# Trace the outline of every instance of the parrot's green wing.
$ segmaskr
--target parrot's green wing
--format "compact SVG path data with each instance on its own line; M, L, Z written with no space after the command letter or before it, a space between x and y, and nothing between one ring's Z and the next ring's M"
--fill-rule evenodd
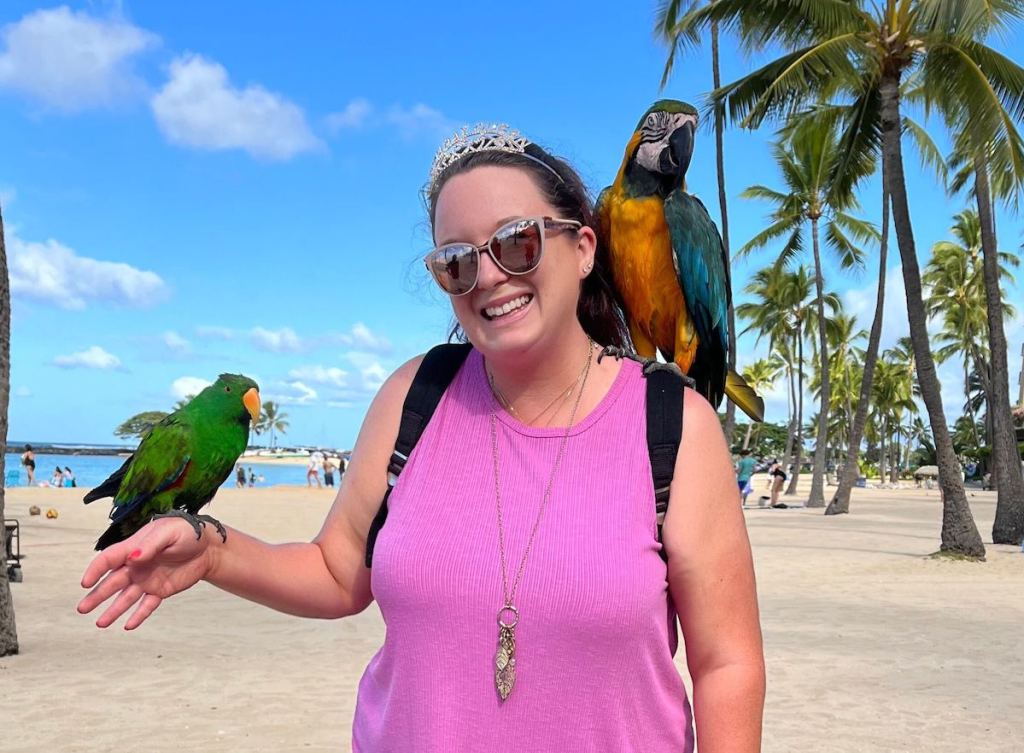
M161 509L146 509L148 504L157 494L183 482L191 457L192 428L172 414L153 427L143 440L133 456L114 499L114 504L110 517L115 524L137 511L148 514L167 512Z
M728 311L731 295L726 252L717 228L701 201L678 188L670 193L664 203L664 211L671 237L675 270L686 304L689 315L700 340L694 366L689 375L700 383L706 378L711 389L710 401L717 406L724 394L728 348Z

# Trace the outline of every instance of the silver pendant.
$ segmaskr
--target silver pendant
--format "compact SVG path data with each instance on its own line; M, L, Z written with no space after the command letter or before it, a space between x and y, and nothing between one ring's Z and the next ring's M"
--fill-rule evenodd
M507 603L498 613L498 623L499 627L498 648L495 658L496 669L495 674L496 689L502 701L506 700L512 691L516 678L515 637L514 630L519 620L518 610L513 606ZM505 614L511 612L514 616L511 622L505 622L503 618Z

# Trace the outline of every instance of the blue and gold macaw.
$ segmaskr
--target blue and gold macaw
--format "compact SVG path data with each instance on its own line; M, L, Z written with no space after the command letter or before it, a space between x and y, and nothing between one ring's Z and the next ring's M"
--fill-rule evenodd
M642 116L626 148L624 159L613 184L600 193L597 210L599 227L609 259L612 281L621 300L637 354L651 360L658 352L696 382L696 389L717 407L725 394L754 420L763 421L764 403L737 373L728 370L728 311L731 295L727 256L718 230L701 201L685 191L685 176L691 159L698 116L694 106L675 100L659 100Z

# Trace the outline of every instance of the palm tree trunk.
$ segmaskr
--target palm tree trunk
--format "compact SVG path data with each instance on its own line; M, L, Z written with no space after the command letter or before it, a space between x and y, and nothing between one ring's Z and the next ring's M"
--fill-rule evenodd
M716 161L721 223L721 234L725 252L726 273L731 277L731 259L724 162L724 112L720 106L715 111L714 125L716 148ZM728 345L727 363L730 370L736 371L736 326L734 305L730 294L727 309ZM719 48L719 28L717 22L711 22L711 42L713 85L716 90L721 87ZM732 447L732 439L735 427L736 405L730 399L726 404L726 417L723 429L728 444Z
M10 390L10 291L7 261L3 230L2 207L0 207L0 478L6 478L5 460L7 443L9 398ZM16 629L14 607L7 573L6 556L0 559L0 657L19 653L19 645ZM0 552L6 553L6 528L0 524ZM0 522L4 517L5 498L3 485L0 483Z
M894 224L902 262L902 271L906 292L908 318L920 391L927 410L937 457L940 485L943 497L943 515L940 550L975 558L985 558L985 549L967 501L960 469L947 426L941 399L941 391L928 341L927 318L923 300L921 280L911 222L902 160L899 100L899 73L886 71L883 75L880 84L883 158L892 204Z
M984 277L990 349L990 391L987 413L992 423L992 459L997 488L997 504L992 533L993 543L1019 546L1024 538L1024 483L1009 399L1009 387L1007 357L1007 345L1003 322L998 251L987 171L987 164L980 150L975 157L976 184L975 188L981 228Z
M900 442L902 437L902 433L898 424L897 425L895 435L895 442L891 445L890 458L890 466L889 479L890 483L894 484L898 482L900 453Z
M883 419L879 457L879 483L884 485L887 462L888 442L889 438L888 419L887 413Z
M976 424L976 413L973 407L973 401L971 398L969 365L970 361L965 358L964 365L964 392L966 400L966 406L967 412L971 425L972 435L976 448L981 446Z
M754 425L752 420L749 424L748 422L746 433L742 447L743 450L748 450L750 441Z
M797 363L798 368L797 417L794 447L795 455L795 460L789 485L784 495L791 496L796 494L797 484L801 469L803 458L803 398L804 394L803 383L803 337L802 324L798 322L797 331L797 350L798 354Z
M820 366L820 399L810 495L806 504L809 508L825 507L824 494L824 479L826 456L828 445L828 418L831 396L830 369L827 348L826 325L824 311L824 286L820 254L819 237L819 218L813 216L811 220L812 237L815 271L815 283L817 296L816 307L818 319L819 352Z
M850 430L846 459L836 492L825 511L826 516L849 513L850 496L853 486L859 476L858 462L860 446L868 416L873 378L880 347L880 338L884 315L885 290L890 209L888 192L884 189L885 172L883 164L883 185L882 222L879 257L879 273L876 297L876 306L870 331L857 409Z
M796 419L796 409L797 401L796 397L795 374L791 364L786 371L788 371L790 391L788 396L789 408L789 421L787 435L787 441L785 447L784 454L781 459L784 469L792 453L797 424Z

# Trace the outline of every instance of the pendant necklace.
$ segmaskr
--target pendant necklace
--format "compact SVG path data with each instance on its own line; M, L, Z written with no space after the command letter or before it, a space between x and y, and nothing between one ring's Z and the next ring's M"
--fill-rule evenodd
M499 473L499 460L495 410L491 409L489 418L493 460L499 536L499 543L504 603L497 613L498 633L498 646L495 658L495 681L497 691L502 701L506 700L513 688L516 677L516 658L515 629L520 619L520 613L514 602L514 597L535 537L543 512L549 501L554 479L562 460L570 431L584 390L592 359L593 341L588 337L587 357L581 376L577 381L582 383L571 412L568 424L561 440L550 476L547 483L540 507L512 585L509 591L505 547L505 541Z

